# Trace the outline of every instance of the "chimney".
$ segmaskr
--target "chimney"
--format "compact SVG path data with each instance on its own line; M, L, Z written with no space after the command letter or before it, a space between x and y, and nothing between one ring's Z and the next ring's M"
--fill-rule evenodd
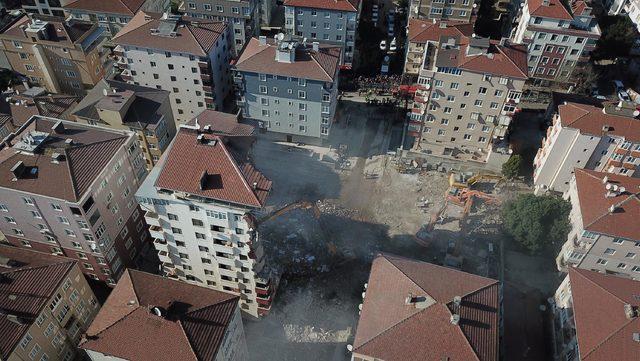
M318 52L319 50L319 42L313 42L312 44L312 48L314 52Z
M443 21L441 21L439 25L439 28L444 29L448 28L447 27L447 23Z
M65 130L63 122L60 120L56 122L52 128L52 131L57 134L64 134Z
M456 314L452 314L450 318L450 323L453 325L458 325L460 321L460 315Z
M542 3L543 6L549 6L550 4L550 0L543 0Z
M109 92L109 90L107 89L103 89L102 94L103 92L103 96L108 96Z
M507 43L508 38L502 37L500 40L500 46L505 46Z
M259 44L263 46L266 45L266 40L267 40L266 36L259 36Z
M624 310L626 318L630 320L632 320L638 317L639 315L639 311L637 306L634 306L630 304L625 304L624 306Z
M205 190L207 186L208 172L205 170L202 174L200 178L199 187L201 191L203 191Z

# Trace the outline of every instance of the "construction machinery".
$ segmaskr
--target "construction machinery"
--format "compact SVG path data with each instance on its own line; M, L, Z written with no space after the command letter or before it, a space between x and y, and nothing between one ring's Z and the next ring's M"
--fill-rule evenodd
M486 173L479 173L474 175L470 172L464 173L458 173L452 172L449 177L449 183L450 187L461 189L469 188L475 184L482 181L495 181L498 183L504 180L504 176Z

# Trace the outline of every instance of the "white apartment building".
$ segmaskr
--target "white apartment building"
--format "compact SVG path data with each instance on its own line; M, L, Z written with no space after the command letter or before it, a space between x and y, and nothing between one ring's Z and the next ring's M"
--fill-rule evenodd
M602 108L592 105L573 103L565 103L558 106L558 110L553 116L553 124L548 128L546 136L534 159L534 177L535 193L538 194L549 191L565 193L569 188L569 184L575 168L581 168L629 176L637 176L636 171L640 162L640 122L632 116L632 110L627 110L610 104Z
M413 150L439 157L482 163L490 162L501 163L508 158L509 151L505 137L513 115L516 111L527 75L526 62L526 50L524 46L493 42L488 39L467 36L457 28L450 29L446 22L439 22L432 28L430 37L410 46L421 49L423 53L419 70L418 85L409 119L408 134L415 138ZM419 26L411 29L423 29Z
M572 267L550 301L553 314L552 340L554 361L579 361L602 360L631 361L637 360L640 353L640 334L638 328L640 317L640 282Z
M171 106L176 124L184 124L206 109L222 109L225 100L232 88L229 66L233 47L231 29L226 23L203 19L194 19L165 13L160 18L158 14L149 14L138 12L127 27L123 28L112 40L117 45L113 52L119 57L117 64L122 69L121 78L125 81L138 85L153 87L170 91Z
M591 12L592 8L583 0L571 0L567 6L560 0L527 0L523 4L517 19L518 25L512 32L512 39L515 43L526 44L528 49L528 69L534 85L545 87L556 85L561 85L572 82L575 69L588 61L592 51L601 35L601 31L594 16Z
M570 215L571 230L556 260L559 271L565 271L571 266L579 268L636 279L640 279L640 224L637 219L640 214L640 179L583 169L576 169L568 191L565 196L571 203L572 208Z
M147 174L144 159L135 134L127 130L117 130L38 116L33 116L27 122L4 139L0 146L0 230L12 245L44 252L62 255L77 260L83 272L90 278L114 284L126 267L134 267L141 251L149 241L149 233L133 194Z
M271 188L271 182L252 166L245 157L248 151L246 144L252 144L253 127L237 123L236 116L207 110L188 125L182 127L156 167L151 172L136 194L137 199L146 212L145 217L149 222L151 234L165 273L169 277L226 292L240 295L240 309L256 318L269 312L277 281L266 265L260 237L258 233L255 212L261 209Z

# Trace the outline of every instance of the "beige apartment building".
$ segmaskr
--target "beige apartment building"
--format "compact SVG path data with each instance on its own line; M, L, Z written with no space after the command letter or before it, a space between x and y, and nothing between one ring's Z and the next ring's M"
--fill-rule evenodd
M2 336L0 340L0 359L10 361L34 360L69 361L76 359L78 343L98 312L99 305L78 264L75 260L7 245L0 245L0 292L3 296L0 300L0 328Z
M411 18L408 20L407 33L407 51L403 73L414 76L416 81L422 67L425 55L425 46L429 43L438 43L443 35L467 37L471 37L474 31L474 26L472 23L451 21L441 22L430 20L424 20Z
M550 300L553 319L552 335L554 360L561 361L592 361L605 360L628 361L637 360L640 351L640 282L577 268L570 268L569 273Z
M72 114L77 122L98 125L115 129L125 129L136 133L139 145L145 160L147 170L151 170L176 134L176 127L170 103L170 91L140 86L119 81L102 79L78 105Z
M534 182L536 194L550 191L563 193L569 190L569 184L575 168L581 168L622 175L637 177L637 169L640 162L640 123L634 115L635 107L621 107L619 103L608 103L601 107L594 105L566 102L558 106L552 118L553 124L547 130L546 136L534 159Z
M637 220L640 210L640 179L621 175L576 168L566 196L571 202L572 209L570 215L571 229L556 261L559 270L564 271L573 266L579 268L636 279L640 279L640 225Z
M100 40L104 30L94 23L41 15L25 15L0 32L0 50L4 52L13 70L27 77L32 84L46 88L49 92L69 94L84 94L86 90L92 88L104 75L104 71L99 46Z
M30 120L6 137L0 145L0 232L4 233L11 244L44 252L63 255L77 260L85 274L90 278L113 284L127 266L134 266L140 252L147 243L149 236L141 211L133 195L147 173L135 133L123 130L116 130L38 116L32 116Z
M409 18L422 19L428 19L447 20L469 22L474 22L473 19L475 16L476 10L480 3L479 1L471 0L411 0L409 8Z
M363 301L352 350L351 361L364 361L463 360L500 361L500 339L502 324L501 316L502 292L499 281L463 272L455 269L388 254L380 254L373 260L369 278L362 296Z
M499 43L482 38L465 36L459 29L451 30L446 22L440 21L431 29L433 41L424 39L422 63L419 72L418 85L409 119L408 135L415 137L413 150L438 157L482 163L490 162L501 163L508 158L510 152L505 137L513 115L516 111L527 76L526 59L526 48L510 44L505 41ZM409 33L409 39L415 34Z
M91 361L136 360L149 360L166 361L179 360L190 361L203 360L226 361L243 361L249 359L239 307L239 297L233 295L139 271L128 269L123 275L89 328L80 346Z

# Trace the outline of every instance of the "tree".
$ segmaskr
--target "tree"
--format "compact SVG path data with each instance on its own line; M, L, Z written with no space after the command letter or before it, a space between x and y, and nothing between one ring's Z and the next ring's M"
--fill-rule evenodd
M518 176L520 172L522 165L522 157L516 154L511 156L502 166L502 172L504 176L508 179L512 179Z
M598 22L602 29L602 35L596 44L596 48L593 53L593 59L613 59L619 57L625 57L629 55L629 51L633 45L637 35L635 26L628 16L608 16L603 18Z
M570 229L569 218L568 218L571 207L570 203L558 197L552 196L536 196L532 194L522 194L515 200L505 204L502 210L503 225L507 233L532 252L536 252L547 246L564 242Z
M0 69L0 91L3 91L10 86L19 83L19 80L12 71L6 69L2 69L1 71Z

